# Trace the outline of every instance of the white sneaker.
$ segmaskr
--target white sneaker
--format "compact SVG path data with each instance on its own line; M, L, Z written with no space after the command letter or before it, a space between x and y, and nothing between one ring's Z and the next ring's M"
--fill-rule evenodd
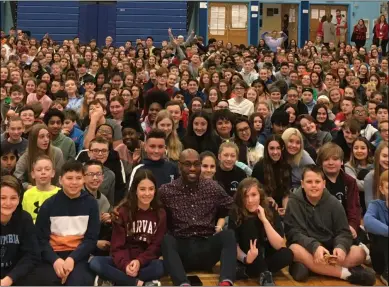
M92 286L102 286L100 285L99 284L99 277L97 274L94 281L94 285Z
M145 282L144 286L161 286L161 282L158 280L155 280L151 281Z
M114 286L112 282L104 280L97 275L95 278L94 285L95 286Z

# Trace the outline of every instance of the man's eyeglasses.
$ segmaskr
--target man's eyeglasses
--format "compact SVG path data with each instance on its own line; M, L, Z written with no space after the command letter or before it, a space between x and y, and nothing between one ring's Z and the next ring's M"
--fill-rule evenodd
M354 110L354 113L358 115L363 115L367 112L360 110Z
M186 168L191 168L193 165L196 169L197 168L201 166L201 162L200 161L192 162L186 161L184 162L180 161L180 165L181 164Z

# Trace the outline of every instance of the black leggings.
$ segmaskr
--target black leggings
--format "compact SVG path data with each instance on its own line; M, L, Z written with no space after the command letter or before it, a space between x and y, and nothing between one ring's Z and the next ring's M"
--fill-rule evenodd
M270 252L265 252L265 256L261 256L261 254L259 254L252 264L246 264L246 273L251 277L257 277L263 272L268 271L272 272L276 272L289 265L293 262L293 252L288 248L284 247L278 250L266 250Z
M388 43L389 40L381 40L382 54L384 56L386 56L387 55Z
M370 249L370 254L372 262L373 268L376 272L376 273L381 274L384 272L385 268L388 268L388 245L389 241L387 237L376 235L369 233L370 240L371 244Z

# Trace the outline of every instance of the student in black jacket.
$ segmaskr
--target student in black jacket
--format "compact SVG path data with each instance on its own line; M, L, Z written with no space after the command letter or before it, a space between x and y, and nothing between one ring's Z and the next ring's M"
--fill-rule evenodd
M256 178L263 186L266 195L268 199L273 205L278 207L277 211L282 216L284 216L290 190L292 187L292 169L289 163L285 143L279 135L271 135L266 141L264 151L264 157L259 160L253 168L252 177Z
M40 251L34 225L30 214L18 207L20 201L21 189L19 181L14 177L10 175L6 175L1 177L1 233L0 237L1 247L1 278L0 282L1 286L23 285L21 280L40 262Z
M216 171L215 178L228 194L233 197L236 192L238 186L241 181L246 178L246 173L239 167L235 165L239 154L239 149L235 143L231 142L222 143L219 149L218 160L219 158L219 164Z
M284 237L284 233L280 218L275 210L270 207L266 196L264 190L260 187L260 183L254 178L247 178L241 182L235 195L235 204L229 218L229 228L234 230L237 243L237 258L240 262L238 270L237 279L242 279L245 277L255 277L259 276L259 286L269 286L274 285L272 274L291 264L293 260L293 252L285 246Z

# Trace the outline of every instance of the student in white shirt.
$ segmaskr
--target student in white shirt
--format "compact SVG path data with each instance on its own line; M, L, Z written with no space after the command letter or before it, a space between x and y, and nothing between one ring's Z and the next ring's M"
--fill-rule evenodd
M235 95L235 97L228 100L229 105L229 109L234 113L246 116L250 116L254 111L254 104L249 100L245 99L245 94L248 88L248 86L246 82L242 80L238 80L233 87L233 92Z

